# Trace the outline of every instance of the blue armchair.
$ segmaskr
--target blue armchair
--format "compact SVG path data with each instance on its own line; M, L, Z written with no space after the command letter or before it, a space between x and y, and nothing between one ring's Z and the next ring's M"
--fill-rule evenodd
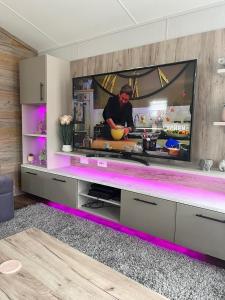
M13 188L13 180L8 176L2 176L1 174L0 179L0 222L6 221L12 219L14 216L14 207Z

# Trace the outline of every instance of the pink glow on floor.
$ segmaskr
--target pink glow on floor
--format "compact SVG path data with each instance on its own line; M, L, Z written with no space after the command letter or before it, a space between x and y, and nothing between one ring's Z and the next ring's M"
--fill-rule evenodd
M125 234L136 237L149 243L157 246L171 251L175 251L195 259L203 261L209 261L208 256L192 250L186 248L175 244L171 242L161 239L139 231L134 229L129 228L119 223L108 220L88 213L77 209L67 207L67 206L49 201L48 200L47 205L64 212L73 215L77 216L102 225L108 227Z

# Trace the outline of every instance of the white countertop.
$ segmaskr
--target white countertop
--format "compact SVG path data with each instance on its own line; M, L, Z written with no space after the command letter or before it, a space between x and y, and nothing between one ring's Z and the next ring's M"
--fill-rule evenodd
M150 162L150 166L145 166L142 164L137 162L126 160L122 158L104 157L88 157L89 161L95 161L95 165L98 160L104 160L108 161L109 164L118 164L135 168L143 169L144 168L150 169L153 167L164 170L174 170L178 172L184 173L197 174L204 176L216 177L225 179L225 172L222 172L215 168L212 168L211 171L207 172L193 166L179 166L155 163L156 162ZM69 152L67 153L65 152L60 151L55 153L58 155L63 156L76 157L74 158L86 157L86 155L78 152Z
M152 196L185 204L203 208L219 212L225 213L225 176L212 176L206 173L202 174L183 171L178 171L173 169L155 166L146 167L122 164L113 166L109 169L78 164L79 165L62 168L52 170L48 170L43 168L30 165L22 165L22 166L50 173L71 177L77 179L110 186L130 191Z

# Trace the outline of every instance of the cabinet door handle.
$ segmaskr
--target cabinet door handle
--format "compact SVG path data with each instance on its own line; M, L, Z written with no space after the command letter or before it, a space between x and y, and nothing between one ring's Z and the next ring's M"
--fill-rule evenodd
M38 175L35 173L27 171L26 173L32 175Z
M44 85L41 81L40 83L40 100L43 101L44 100L43 95L43 89Z
M199 214L196 214L196 216L201 218L206 219L217 222L225 224L225 220L222 220L210 217Z
M135 201L141 202L152 205L159 205L157 203L153 202L151 202L139 199L140 198L134 198Z
M52 178L52 180L60 182L64 182L65 184L66 180L56 179L58 178L56 178Z

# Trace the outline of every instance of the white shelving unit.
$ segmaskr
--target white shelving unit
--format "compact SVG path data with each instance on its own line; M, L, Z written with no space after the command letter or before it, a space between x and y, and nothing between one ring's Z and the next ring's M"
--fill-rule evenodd
M39 159L39 155L42 150L46 150L47 144L47 134L40 134L36 133L38 130L39 122L41 121L46 130L46 103L36 104L22 104L22 129L23 151L23 163L26 163L28 154L32 153L34 156L34 165L45 167L48 165L46 163L42 165Z
M20 74L22 79L20 82L20 99L22 106L22 130L23 152L23 164L27 164L27 158L29 154L34 154L34 165L35 165L49 169L66 166L70 164L70 157L60 157L54 153L59 151L62 146L58 124L59 117L64 114L68 114L71 110L69 106L71 95L70 62L47 55L43 55L23 60L20 66ZM46 162L40 161L40 154L43 150L46 152L47 158ZM33 76L38 67L38 76ZM33 78L32 85L28 81L29 78ZM45 134L41 134L43 128Z
M111 199L105 199L97 197L90 195L88 195L88 192L91 187L92 182L84 181L79 181L78 184L78 202L77 204L79 209L96 215L101 216L110 220L118 222L120 221L120 201L118 201ZM104 203L106 204L101 207L95 208L91 207L87 207L89 206L86 204L90 204L95 201L99 201Z

